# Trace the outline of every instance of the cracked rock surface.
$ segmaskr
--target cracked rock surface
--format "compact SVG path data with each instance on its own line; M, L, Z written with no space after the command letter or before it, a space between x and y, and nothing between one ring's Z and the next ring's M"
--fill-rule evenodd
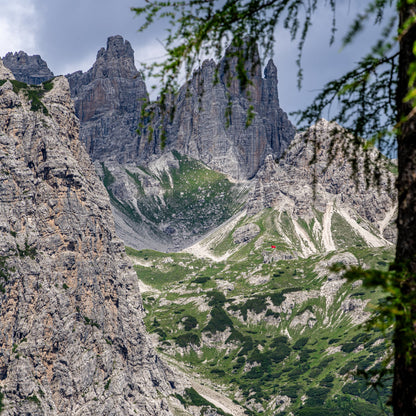
M0 385L3 396L3 415L169 415L166 398L179 387L168 367L161 362L149 342L142 319L144 313L136 275L124 251L124 245L116 236L108 196L78 138L79 124L74 112L68 82L63 76L54 79L52 91L44 91L42 101L49 114L33 111L23 91L15 93L9 80L0 86ZM7 74L0 60L0 74Z

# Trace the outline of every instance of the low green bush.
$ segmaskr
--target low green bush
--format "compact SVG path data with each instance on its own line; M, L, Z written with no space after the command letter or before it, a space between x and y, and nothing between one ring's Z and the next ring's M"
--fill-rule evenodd
M301 337L303 338L299 338L295 343L292 348L296 350L300 350L301 349L305 346L309 339L308 337Z
M185 334L179 335L175 340L176 344L181 347L186 347L189 345L193 345L200 346L200 339L197 333L187 333Z
M197 327L198 323L197 319L195 317L191 316L186 316L182 321L185 331L189 331Z
M223 332L228 327L233 328L233 323L227 314L221 306L215 305L211 311L211 319L203 330L204 331L210 332L213 334L216 332Z

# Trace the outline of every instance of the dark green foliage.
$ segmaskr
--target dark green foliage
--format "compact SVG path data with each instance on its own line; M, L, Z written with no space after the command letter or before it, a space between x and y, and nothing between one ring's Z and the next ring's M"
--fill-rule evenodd
M354 360L352 360L348 362L339 370L339 374L342 375L344 375L349 372L355 369L359 362L360 361Z
M284 387L280 390L280 394L283 395L287 396L292 399L296 399L298 396L298 392L300 388L298 385L290 385Z
M84 316L84 321L85 325L89 325L93 327L95 327L99 329L100 327L100 325L95 321L91 319L86 316Z
M332 388L334 384L333 382L334 380L334 376L329 374L323 378L320 383L320 386Z
M177 393L173 395L180 401L183 406L186 406L187 404L187 402L184 397Z
M42 83L43 87L45 91L51 91L53 87L53 78L49 80Z
M270 348L277 348L281 346L283 344L287 345L288 344L288 340L287 336L282 335L273 339L273 340L270 345Z
M111 382L111 379L108 379L104 387L104 390L108 390Z
M24 93L31 102L31 111L41 111L46 115L50 115L47 109L41 101L42 98L46 91L50 91L53 87L52 80L40 85L29 85L19 81L15 80L10 80L13 86L13 91L17 94L21 91L25 92Z
M322 416L326 415L335 416L351 416L351 414L348 410L330 408L318 406L308 407L310 406L306 406L304 407L299 409L293 414L296 416ZM361 415L359 416L363 416L365 415Z
M304 364L296 366L294 369L289 372L289 377L291 380L295 380L300 376L307 372L310 368L310 366L308 363L304 363Z
M289 356L291 351L289 347L285 344L282 344L269 351L269 356L271 360L275 363L278 363L282 361Z
M276 306L280 306L283 302L285 299L285 297L283 293L281 292L276 292L274 293L269 295L271 300L275 307Z
M233 323L227 314L222 307L218 306L214 306L214 307L211 311L211 318L204 330L213 333L218 332L223 332L228 327L233 327Z
M260 366L256 366L256 367L251 368L251 370L244 375L244 378L249 379L258 379L262 377L264 373L264 369Z
M210 277L208 276L200 276L198 277L191 282L201 284L205 283L210 280Z
M19 245L17 243L16 245L17 249L17 253L19 257L29 257L33 260L36 256L37 252L36 247L32 246L29 245L27 241L25 241L25 245L24 249L20 249Z
M349 383L345 385L341 388L343 393L357 396L361 397L361 394L366 390L368 386L364 380L360 380L353 383Z
M360 297L365 296L365 293L363 292L357 292L353 293L349 296L354 297Z
M31 401L37 404L38 405L40 405L40 401L38 397L35 394L31 394L33 395L27 397L26 400Z
M226 299L223 293L215 290L208 292L207 295L210 299L208 303L209 306L223 306L226 301Z
M247 355L250 351L254 349L255 345L253 339L250 337L248 336L244 338L244 339L241 350L239 351L238 356L240 356Z
M244 342L246 337L240 332L234 328L232 328L232 331L229 337L227 338L226 343L228 343L234 341Z
M279 318L280 317L280 313L276 312L271 311L273 310L267 309L265 316L268 317L268 316L272 316L276 318Z
M374 405L370 403L359 401L353 401L351 402L351 406L350 408L354 415L355 416L383 416L387 414L378 406Z
M299 363L303 363L309 361L310 357L310 351L314 351L312 350L305 349L305 350L300 351L299 356Z
M315 367L310 370L309 375L312 379L314 379L320 375L322 373L323 369L322 367ZM321 383L319 384L325 386L326 386Z
M220 369L216 369L216 368L209 371L213 374L215 374L221 377L226 375L224 374L226 374L224 370Z
M186 397L192 405L197 406L212 406L210 402L209 402L198 393L197 393L195 389L191 387L192 388L186 388Z
M303 348L305 346L309 339L308 337L301 337L303 338L299 338L295 343L292 348L295 350L299 350Z
M364 343L368 341L369 339L369 334L365 332L363 332L354 336L351 340L353 342Z
M267 306L266 301L266 297L264 296L256 296L256 297L249 299L242 305L232 305L227 309L236 311L239 310L243 316L244 320L247 320L247 314L248 310L252 310L254 313L258 314L266 310Z
M360 342L358 341L349 342L342 345L341 350L342 351L346 353L350 353L357 348L360 344Z
M330 391L330 389L326 387L313 387L306 391L308 398L306 402L306 405L313 406L325 404L324 403Z
M182 321L185 331L189 331L197 327L198 323L197 319L195 317L191 316L186 316Z
M330 362L334 360L334 357L333 356L329 356L327 357L322 360L321 359L320 366L321 366L325 368Z
M189 345L194 345L199 346L200 344L200 339L197 333L187 333L179 336L175 340L178 346L182 347L186 347Z
M164 330L160 328L156 328L153 332L158 334L161 340L165 340L167 339L167 335L165 331Z

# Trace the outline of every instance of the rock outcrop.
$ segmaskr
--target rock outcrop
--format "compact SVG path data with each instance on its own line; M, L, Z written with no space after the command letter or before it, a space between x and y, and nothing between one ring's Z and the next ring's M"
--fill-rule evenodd
M80 137L91 157L95 161L124 163L138 161L139 137L136 131L139 124L142 102L148 98L145 84L134 63L134 52L129 42L120 36L113 36L108 39L106 49L102 48L98 51L96 61L91 69L85 73L80 71L67 75L75 105L75 110L81 124Z
M308 220L316 216L316 211L321 212L330 232L332 215L336 212L344 218L370 246L379 246L395 240L395 230L396 198L394 188L394 175L388 171L388 161L383 157L378 161L384 165L381 167L378 184L367 184L367 179L371 182L379 153L375 148L365 155L362 148L354 146L351 136L334 123L320 120L317 124L295 138L285 154L277 163L269 156L256 176L254 191L249 198L248 215L253 215L266 208L272 207L280 211L286 211L298 218ZM359 224L363 218L373 226L371 230L364 229L369 225ZM367 231L373 232L379 237L379 241L372 239ZM355 174L350 160L355 160ZM324 242L328 249L331 245L330 241Z
M205 61L189 83L182 88L174 99L175 117L169 122L157 113L152 123L156 132L150 142L145 129L140 137L137 133L143 102L148 98L146 87L134 64L133 49L120 35L108 38L107 48L99 51L94 66L86 73L78 72L68 75L77 115L82 123L80 136L93 160L107 162L146 164L166 151L175 151L201 161L210 167L237 179L248 179L254 176L268 154L272 154L274 158L280 156L294 136L295 130L279 105L277 89L277 69L271 60L266 67L263 78L256 58L248 66L250 83L245 91L241 91L236 75L236 58L227 56L218 64L211 60ZM159 128L163 123L166 135L166 148L162 149ZM245 127L250 107L255 115L250 126ZM218 70L218 83L216 74Z
M11 70L16 80L33 85L38 85L54 77L53 72L48 67L46 62L38 55L29 56L26 52L21 51L13 53L9 51L2 59L5 66Z
M53 88L43 90L41 99L48 112L32 111L23 88L16 94L10 81L1 82L0 89L0 378L2 415L170 415L165 397L172 393L176 383L167 367L160 361L149 343L142 320L144 313L136 275L124 252L124 246L116 236L108 196L78 138L78 121L74 113L67 80L63 76L53 80ZM0 63L0 74L5 73Z
M166 150L176 150L203 162L213 169L226 174L238 180L252 179L268 154L275 158L280 157L294 136L295 130L284 112L279 106L277 86L277 70L273 62L269 61L262 77L258 54L247 62L246 69L249 80L246 88L242 89L237 74L237 58L232 54L232 50L228 49L224 57L218 64L212 60L205 61L189 82L181 88L173 103L175 108L173 121L164 122L156 117L154 124L154 135L156 143L162 140L158 128L162 123L166 134ZM147 158L154 149L147 140L141 139L140 156ZM247 123L251 113L253 118ZM155 151L162 152L157 147Z
M1 59L0 60L0 80L11 80L15 79L13 74L11 71L11 70L4 66L4 65Z

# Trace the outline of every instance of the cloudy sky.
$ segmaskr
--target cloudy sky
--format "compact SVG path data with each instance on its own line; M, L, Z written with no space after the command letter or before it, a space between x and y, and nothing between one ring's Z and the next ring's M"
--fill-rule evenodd
M146 33L137 33L140 20L130 11L130 7L140 6L145 0L0 0L0 58L10 51L14 52L22 50L28 53L41 55L55 75L73 72L80 69L86 71L92 66L98 50L106 45L107 37L118 34L130 41L135 52L136 66L140 67L140 62L149 62L163 56L163 25L159 24ZM296 89L296 45L290 41L288 33L282 29L278 31L274 59L279 72L279 93L281 107L289 113L305 106L324 83L347 71L374 40L376 29L372 26L352 45L341 51L340 47L342 36L351 20L367 1L359 0L337 0L337 18L339 31L334 45L329 47L330 30L332 17L328 9L323 7L316 16L309 36L306 43L303 64L305 71L304 83L301 92Z

